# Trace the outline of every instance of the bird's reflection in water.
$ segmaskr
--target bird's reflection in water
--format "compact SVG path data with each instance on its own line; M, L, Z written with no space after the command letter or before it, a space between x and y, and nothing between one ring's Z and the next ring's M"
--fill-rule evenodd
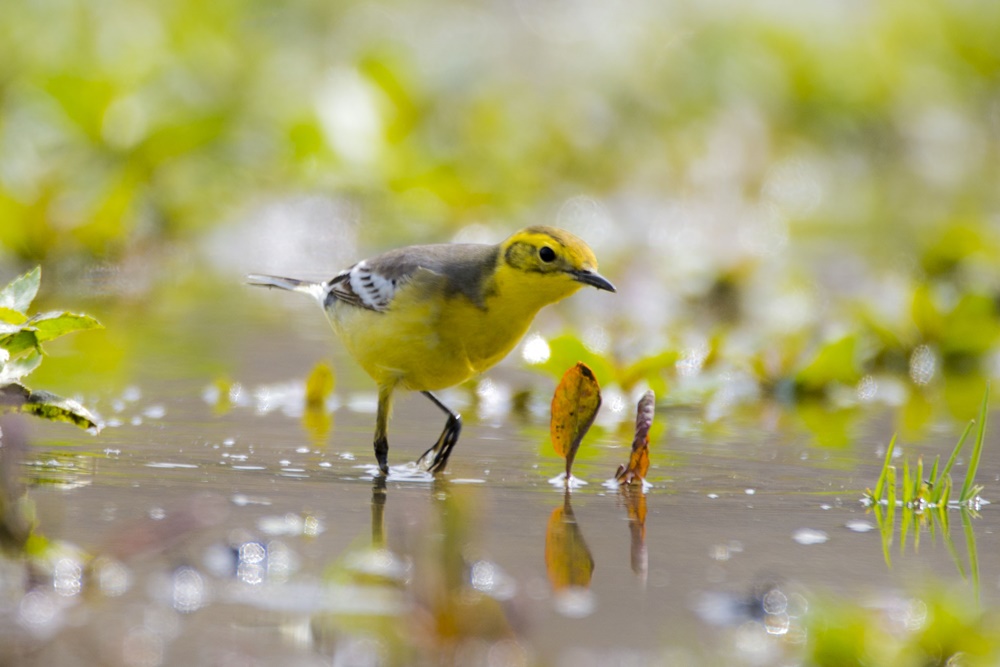
M437 480L431 485L426 514L413 501L412 488L389 488L383 476L374 478L371 499L371 547L357 550L334 576L347 579L370 599L392 599L400 602L394 613L326 614L314 619L313 630L328 654L337 661L341 656L375 661L370 664L491 664L495 656L503 655L503 665L527 665L533 661L520 638L522 625L517 608L518 587L514 579L483 555L479 533L483 515L482 491ZM396 513L405 514L406 521L395 523Z

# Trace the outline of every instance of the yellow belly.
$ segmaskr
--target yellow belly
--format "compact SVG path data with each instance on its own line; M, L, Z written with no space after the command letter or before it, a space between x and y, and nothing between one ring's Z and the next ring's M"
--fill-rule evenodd
M518 323L496 322L483 311L460 297L446 301L447 309L427 302L414 302L384 313L362 309L348 304L336 303L328 314L334 329L350 354L380 386L399 386L413 390L437 390L456 385L496 364L517 344L530 324L531 316Z
M439 292L412 283L397 294L387 312L377 312L335 301L326 312L333 327L351 355L380 386L399 386L413 390L437 390L458 384L496 364L514 348L526 332L539 308L577 290L580 285L566 280L545 280L524 286L509 286L498 280L497 289L482 305L477 305L461 294L445 297Z

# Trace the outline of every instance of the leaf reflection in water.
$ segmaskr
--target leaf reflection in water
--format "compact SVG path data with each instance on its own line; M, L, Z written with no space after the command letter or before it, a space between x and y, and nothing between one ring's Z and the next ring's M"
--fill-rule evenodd
M575 617L588 616L593 610L593 597L589 589L595 566L594 560L574 515L570 499L570 495L567 491L564 495L563 505L554 509L549 519L546 532L545 556L548 579L556 595L556 609L564 615Z

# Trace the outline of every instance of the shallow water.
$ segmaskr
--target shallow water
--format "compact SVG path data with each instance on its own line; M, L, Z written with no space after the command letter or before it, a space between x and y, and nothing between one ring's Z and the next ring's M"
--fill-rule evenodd
M584 442L572 472L585 483L569 491L551 482L563 469L547 440L546 402L553 383L510 362L489 375L498 394L534 388L528 410L510 411L461 388L444 395L467 415L465 429L445 475L435 480L405 468L436 438L444 419L419 395L400 397L390 429L392 475L384 484L375 479L371 446L374 400L371 388L331 343L319 313L297 304L276 318L253 312L254 301L235 296L224 316L201 306L193 313L170 303L97 313L128 348L115 373L93 375L82 398L109 424L97 437L60 424L28 423L30 445L23 468L42 534L102 557L88 570L83 557L67 556L47 587L24 596L9 567L0 607L5 620L4 653L25 665L298 664L415 664L445 661L467 664L761 664L793 650L804 640L799 620L815 594L833 594L866 604L903 605L922 580L978 588L984 603L996 605L999 564L994 509L986 504L972 523L978 558L978 583L970 566L968 537L956 511L950 529L953 551L939 532L901 550L898 521L888 564L875 518L859 501L865 488L874 485L894 425L892 410L876 406L859 411L846 428L846 445L831 447L779 405L758 403L707 423L699 407L666 405L657 412L647 493L626 495L603 484L628 457L629 427L596 429ZM332 355L339 382L327 412L302 416L302 386L313 363ZM961 429L943 418L903 451L947 456ZM1000 475L1000 456L988 442L979 474L988 500ZM39 375L34 385L64 391L88 372L85 364L65 375ZM54 354L51 367L88 352L87 345Z

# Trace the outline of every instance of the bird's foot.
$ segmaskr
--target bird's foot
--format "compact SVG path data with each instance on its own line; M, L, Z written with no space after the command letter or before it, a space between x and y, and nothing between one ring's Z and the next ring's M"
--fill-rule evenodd
M436 474L444 471L452 450L459 439L462 425L460 415L450 415L444 429L436 443L425 452L417 461L418 466L431 473Z

